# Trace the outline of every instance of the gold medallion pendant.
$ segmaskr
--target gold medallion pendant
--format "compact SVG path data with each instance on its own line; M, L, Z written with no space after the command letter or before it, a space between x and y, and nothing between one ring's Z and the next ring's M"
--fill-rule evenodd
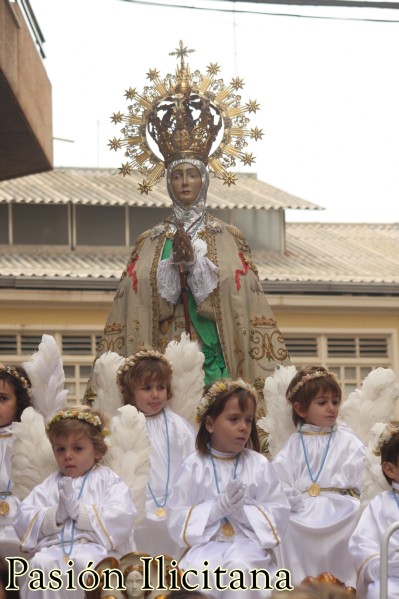
M320 495L321 489L320 491L320 487L317 483L313 483L309 486L308 491L310 496L315 497Z
M221 525L221 530L223 535L227 537L231 537L235 535L235 531L232 525L228 520Z
M10 509L9 503L7 501L3 500L1 501L0 502L0 514L1 516L5 516L9 513Z
M160 518L165 517L166 515L166 509L163 507L158 507L155 511L155 515Z
M70 559L70 555L65 554L63 558L65 563L68 564L68 562Z

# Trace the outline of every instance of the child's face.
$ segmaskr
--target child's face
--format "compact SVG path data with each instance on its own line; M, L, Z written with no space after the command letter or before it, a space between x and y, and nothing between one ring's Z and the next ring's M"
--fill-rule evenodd
M82 476L93 467L100 456L95 450L92 442L87 435L79 433L71 433L67 435L61 435L55 438L53 442L53 451L60 471L66 476L74 478Z
M249 439L251 433L252 423L255 413L255 408L252 401L248 401L245 410L241 411L237 395L232 395L226 402L223 411L215 419L207 415L206 427L210 435L212 448L218 451L226 453L238 453L244 448Z
M133 404L137 409L145 414L150 416L158 414L165 406L167 401L167 387L165 383L161 383L156 379L154 379L149 382L140 384L134 388L133 395Z
M13 385L4 380L0 380L0 427L4 427L9 425L16 419L17 411L17 399Z
M333 426L337 418L340 404L340 399L330 391L320 391L312 400L308 408L304 409L299 402L295 402L293 407L297 414L303 419L305 423L325 428Z

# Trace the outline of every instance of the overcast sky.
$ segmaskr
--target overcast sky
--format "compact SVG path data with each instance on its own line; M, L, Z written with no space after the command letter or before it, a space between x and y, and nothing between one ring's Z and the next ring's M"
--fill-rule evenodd
M111 113L126 110L124 91L131 86L141 90L148 82L145 76L150 68L158 68L163 76L175 70L176 59L168 54L178 46L180 39L196 52L189 56L190 68L203 71L210 62L218 62L225 83L237 75L244 78L243 100L257 100L262 108L251 120L251 125L263 128L264 138L248 148L257 156L252 170L261 179L292 194L324 207L324 211L288 211L288 220L344 222L399 222L399 179L398 156L399 132L399 10L324 8L220 2L204 0L175 0L180 4L198 7L190 9L114 0L30 0L44 37L45 64L53 89L54 166L117 167L124 161L123 152L112 153L107 146L108 139L118 134L118 127L110 123Z

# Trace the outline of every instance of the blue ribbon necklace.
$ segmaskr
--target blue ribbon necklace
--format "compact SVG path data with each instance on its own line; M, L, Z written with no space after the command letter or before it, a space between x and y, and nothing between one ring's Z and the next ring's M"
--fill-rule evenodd
M0 495L0 516L5 516L9 514L10 508L9 502L7 500L9 493L11 481L9 477L8 481L4 496ZM0 438L8 438L12 436L12 433L6 433L8 432L0 434Z
M9 478L6 489L5 494L4 496L0 495L0 516L5 516L9 513L10 509L9 503L7 500L8 494L9 496L9 492L11 481Z
M65 522L61 532L61 545L65 563L68 563L73 549L74 543L75 526L75 522L76 521L72 520L71 535L69 550L66 552L64 538ZM86 481L92 469L90 469L84 476L80 490L77 499L80 500Z
M154 502L157 507L154 513L157 517L161 518L166 516L166 505L168 497L169 490L170 472L170 441L169 436L168 423L166 413L164 409L162 409L164 419L166 435L167 445L167 476L165 492L164 499L162 503L158 502L153 492L149 483L147 485L151 495Z
M222 522L221 529L223 536L230 537L235 535L235 532L234 528L230 522L227 517L223 517ZM220 495L220 489L218 480L216 467L214 457L212 453L212 448L208 445L209 449L211 462L212 463L215 482L218 495ZM240 457L240 452L235 461L233 472L233 480L236 480L237 470L238 465Z
M320 486L317 482L325 463L329 449L331 441L333 430L333 426L332 426L329 433L329 436L324 455L319 469L315 477L313 477L308 458L305 445L304 436L301 429L299 431L306 463L309 475L312 482L308 489L309 495L313 497L320 495L321 490Z
M399 509L399 500L397 496L397 495L399 492L399 491L393 488L392 489L392 493L396 503Z

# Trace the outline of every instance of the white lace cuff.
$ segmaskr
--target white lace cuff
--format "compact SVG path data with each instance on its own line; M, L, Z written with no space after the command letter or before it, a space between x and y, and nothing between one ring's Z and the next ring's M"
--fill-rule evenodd
M158 292L162 298L174 304L177 303L181 291L180 284L180 278L178 269L172 262L172 258L159 261L157 272L157 278Z
M206 256L197 256L197 259L188 276L187 281L197 305L201 304L217 286L218 282L218 277L217 275L218 269Z
M217 287L218 281L217 273L218 269L207 257L201 256L197 256L194 265L187 265L190 270L187 279L187 283L192 293L197 305L201 304L212 291ZM157 272L157 282L159 295L169 302L176 304L179 298L181 292L179 271L177 266L173 264L172 258L159 261Z

